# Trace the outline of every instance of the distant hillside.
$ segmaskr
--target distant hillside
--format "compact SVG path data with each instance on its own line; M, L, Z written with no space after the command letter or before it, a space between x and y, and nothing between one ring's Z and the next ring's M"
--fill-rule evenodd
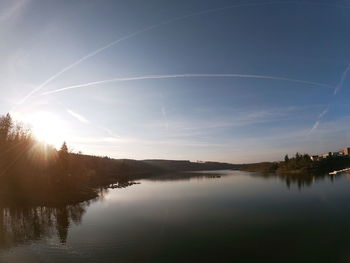
M278 163L276 162L263 162L259 163L241 164L240 170L246 171L257 172L269 173L270 172L275 172L278 167Z
M215 170L238 169L242 166L240 165L226 163L214 162L191 162L187 160L170 160L154 159L152 160L144 160L140 162L142 162L164 170L171 171L196 171Z

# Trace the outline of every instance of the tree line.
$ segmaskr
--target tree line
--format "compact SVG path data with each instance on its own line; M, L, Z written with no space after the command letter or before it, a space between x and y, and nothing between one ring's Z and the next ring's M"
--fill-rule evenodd
M299 177L308 177L309 175L316 176L322 176L332 171L346 168L350 168L350 160L349 156L335 156L330 154L324 158L320 158L316 160L312 160L309 154L303 154L297 153L291 157L285 154L284 160L279 162L264 162L260 163L248 164L242 166L242 170L263 172L264 173L276 173L280 175L293 174Z
M0 204L6 202L18 202L30 204L67 204L80 202L97 196L96 187L104 186L110 183L127 181L134 175L144 172L149 172L154 171L149 167L142 166L131 160L115 160L107 157L103 157L73 153L68 150L67 142L63 142L62 147L59 149L37 142L29 129L24 125L13 120L9 113L0 117L0 193L1 199Z

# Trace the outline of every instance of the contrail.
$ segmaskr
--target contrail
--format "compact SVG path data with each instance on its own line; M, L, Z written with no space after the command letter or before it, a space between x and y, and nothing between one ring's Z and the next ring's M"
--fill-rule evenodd
M341 78L338 84L334 89L333 97L337 96L337 93L342 89L350 71L350 64L348 64L348 65L341 75ZM309 134L310 134L315 130L316 130L321 122L322 118L327 114L330 109L331 105L331 102L319 115L312 128L310 129Z
M310 130L307 135L308 137L312 132L313 134L313 130L314 132L318 127L320 123L320 120L317 120L314 124L312 128Z
M327 84L309 81L281 77L265 75L236 74L170 74L166 75L149 75L132 77L124 78L116 78L85 83L69 86L62 88L42 93L41 95L45 95L62 92L68 90L98 85L115 82L123 82L144 80L155 79L161 79L184 78L237 78L260 79L265 79L281 81L285 81L315 86L322 87L333 88L333 86Z
M336 87L334 91L334 95L336 95L341 88L342 88L347 77L349 72L350 72L350 64L349 64L342 74L341 79L339 83Z
M319 114L318 119L320 119L328 113L330 106L329 104L323 111Z
M10 3L15 3L12 6L3 8L2 9L0 13L0 22L3 23L3 22L12 18L18 14L28 3L30 1L26 0L21 0L23 1L13 1Z
M181 16L164 21L144 28L144 29L136 31L132 33L111 42L82 57L78 60L64 68L49 78L41 84L27 94L18 104L22 104L34 94L42 89L54 80L63 74L84 61L98 54L103 51L124 41L132 38L136 36L166 25L182 20L196 16L200 16L206 14L218 12L230 9L244 7L261 6L281 4L292 4L303 5L320 6L340 8L350 8L349 5L334 4L320 3L308 1L304 2L292 1L271 1L269 2L255 2L238 4L222 7L204 10L192 13L187 15Z
M43 88L48 84L60 76L64 73L88 59L111 47L119 43L135 36L142 33L150 30L156 27L157 26L151 26L144 29L125 36L106 45L84 56L75 62L66 67L52 76L44 82L38 86L26 95L18 104L22 104L28 99L35 93L39 91Z
M85 117L78 113L72 110L67 108L66 111L72 116L81 122L81 123L88 124L90 123L88 119L85 118Z
M319 126L323 117L327 114L330 108L330 105L328 105L318 116L316 121L314 123L312 127L307 134L307 136L308 136L316 130Z

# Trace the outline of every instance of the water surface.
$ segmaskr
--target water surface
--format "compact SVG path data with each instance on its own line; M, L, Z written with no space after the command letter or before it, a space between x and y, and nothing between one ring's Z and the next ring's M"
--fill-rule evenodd
M72 206L53 208L12 208L2 209L0 219L0 262L19 262L23 263L42 262L350 262L350 182L346 176L334 178L327 177L317 180L313 179L292 181L275 176L262 176L261 174L237 171L219 171L220 178L200 174L192 178L175 176L159 177L146 180L139 180L140 184L121 189L111 189L103 194L100 199Z

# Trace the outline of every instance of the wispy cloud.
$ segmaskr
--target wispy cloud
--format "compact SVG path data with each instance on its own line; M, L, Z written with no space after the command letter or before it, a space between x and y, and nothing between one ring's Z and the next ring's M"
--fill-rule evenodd
M163 158L169 157L173 158L177 154L188 152L184 158L193 158L193 160L203 159L236 162L268 161L277 160L286 154L292 154L296 152L304 152L305 150L310 153L320 153L344 146L333 141L325 141L324 138L331 138L337 136L342 136L348 138L346 134L350 127L350 121L348 116L341 119L315 124L322 126L322 129L316 129L314 135L310 137L305 136L309 131L306 127L300 128L284 130L277 129L271 132L258 137L254 137L234 138L221 140L205 139L198 139L194 140L190 137L178 138L173 138L169 137L161 139L160 138L152 139L141 136L116 138L111 136L81 137L72 138L72 143L78 145L78 148L89 146L89 148L98 147L99 152L103 152L107 155L117 157L144 158L146 151L148 158L158 157ZM159 155L159 151L153 153L152 149L159 149L160 146L167 150ZM200 151L206 147L210 151ZM189 149L199 149L199 151L189 151ZM130 149L136 150L130 154ZM216 152L212 156L212 151ZM170 156L167 152L171 152Z
M319 127L320 121L321 120L317 120L314 124L310 130L308 134L309 135L313 132Z
M344 84L344 82L345 82L350 71L350 64L349 64L342 74L341 79L339 83L336 87L334 91L334 95L336 95L339 91L340 90L341 90Z
M319 114L318 119L324 118L323 117L328 113L329 109L329 106L328 106Z
M166 133L160 135L156 138L152 138L143 134L130 136L116 135L110 130L105 129L107 136L87 137L76 138L75 141L80 143L105 144L111 143L120 144L131 144L154 145L175 145L180 146L203 147L211 146L216 147L232 147L227 145L227 140L224 142L213 142L213 138L205 136L211 130L217 130L221 128L232 127L239 127L252 124L272 121L280 119L284 119L288 115L297 112L301 108L293 107L286 107L285 109L279 108L258 111L242 112L234 114L230 113L215 121L198 120L194 121L190 119L186 120L182 118L181 121L168 121L169 129ZM158 130L164 127L164 122L160 120L157 122L147 122L147 124L139 126L143 130L147 129Z
M195 139L199 138L211 140L213 134L224 132L228 130L232 132L235 130L239 133L239 129L242 128L255 125L274 122L279 125L283 126L280 122L289 122L298 118L307 118L305 111L311 108L309 107L284 107L286 108L273 107L275 108L245 111L234 109L227 109L221 112L220 116L216 116L212 119L206 112L206 115L200 115L195 118L183 116L180 118L172 117L174 118L168 118L168 128L164 132L164 121L160 119L153 121L149 121L146 123L140 124L140 129L149 130L156 130L161 132L164 137L173 139L178 138L191 138ZM308 132L304 132L304 136Z
M170 24L193 17L202 15L209 14L231 9L246 7L253 7L271 5L289 5L294 4L299 5L319 6L339 8L350 8L349 5L336 4L320 3L308 1L301 2L299 1L269 1L265 2L256 2L236 4L222 7L214 8L203 10L196 12L191 13L187 15L176 17L171 19L165 20L157 24L152 25L124 36L109 43L85 55L76 61L69 65L50 77L45 81L27 94L18 104L22 104L34 94L42 89L54 80L59 77L66 72L82 63L83 62L97 55L105 50L110 48L122 42L133 38L139 35L161 27Z
M79 114L76 112L69 109L66 109L66 110L68 113L79 121L85 124L91 123L88 121L90 120L88 120L83 116L80 114Z
M318 116L316 120L311 128L307 134L308 135L310 135L312 133L318 128L322 118L327 114L330 108L330 105L328 105Z
M350 64L348 64L348 65L341 75L341 78L338 84L334 89L333 97L335 97L337 94L343 87L348 75L350 72ZM312 128L310 129L309 134L310 134L315 131L318 127L322 119L328 112L330 108L330 105L328 105L325 110L322 111L319 115Z
M119 138L106 136L106 137L97 136L95 137L86 137L72 138L71 141L75 143L84 144L96 144L94 145L101 144L109 145L113 144L116 145L125 144L129 145L133 144L140 145L148 145L152 146L157 145L165 145L180 146L203 147L227 147L227 145L220 143L213 143L202 141L195 141L183 139L149 139L130 137L121 137Z
M156 75L149 75L132 77L122 78L116 78L97 81L85 83L69 86L62 88L49 91L42 93L42 95L46 95L51 94L62 92L68 90L93 86L115 82L124 82L146 80L168 79L179 78L236 78L259 79L265 79L279 81L284 81L297 83L309 85L330 88L334 88L327 84L316 82L304 80L295 79L283 77L266 75L244 74L235 74L237 73L229 74L218 74L214 73L210 74L194 74L188 73L186 74L178 74Z
M108 135L112 137L119 138L120 136L116 134L111 130L107 128L99 127L104 131L105 131Z
M8 20L11 19L19 14L27 4L28 4L29 0L13 0L15 1L11 1L11 5L10 6L5 8L1 11L0 12L0 22L3 22Z
M114 137L106 136L97 136L95 137L87 137L71 138L72 142L77 143L89 144L91 143L95 144L102 143L128 143L131 141L128 139L123 139Z

